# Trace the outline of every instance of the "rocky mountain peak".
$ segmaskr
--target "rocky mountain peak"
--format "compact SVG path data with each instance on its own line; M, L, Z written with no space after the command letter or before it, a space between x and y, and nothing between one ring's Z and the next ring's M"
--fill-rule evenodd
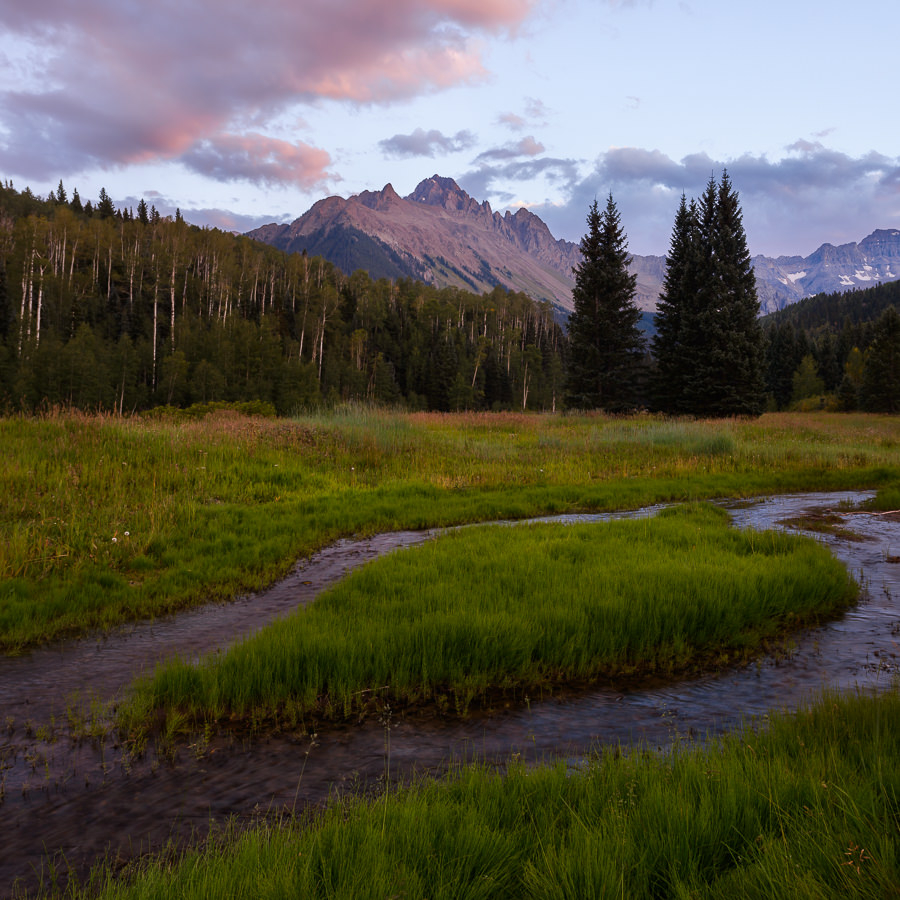
M564 313L570 310L574 268L580 260L579 245L554 237L543 220L526 208L494 214L488 202L478 203L450 177L435 175L420 182L410 196L400 197L389 182L381 191L365 191L349 199L331 197L318 201L309 211L289 225L268 225L249 234L285 250L325 256L348 273L363 267L374 277L409 277L478 292L488 291L498 284L550 302ZM845 290L900 278L900 229L878 229L859 242L840 245L824 244L808 256L755 257L753 261L762 312L770 312L815 293ZM630 268L637 276L637 304L644 311L654 311L665 273L665 256L631 256Z
M379 211L388 211L391 207L397 203L402 202L402 199L389 182L381 191L365 191L359 194L356 198L360 204L367 208Z
M859 248L868 256L878 256L888 259L900 261L900 230L892 229L878 229L859 242Z
M460 212L466 214L491 215L491 208L486 200L481 205L469 195L451 178L435 175L430 178L423 180L407 198L412 201L438 207L450 212Z

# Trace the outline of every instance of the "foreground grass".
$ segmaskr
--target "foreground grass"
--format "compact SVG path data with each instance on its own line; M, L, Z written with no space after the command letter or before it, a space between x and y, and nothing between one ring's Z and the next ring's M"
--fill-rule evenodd
M310 824L290 821L214 838L206 847L172 858L144 861L124 879L107 870L96 870L85 895L111 898L203 898L216 896L366 898L405 897L454 898L772 898L889 897L900 889L900 749L900 696L895 690L881 696L829 697L795 716L775 715L764 732L733 735L705 748L677 747L670 755L604 753L576 772L562 764L532 769L513 763L505 775L478 767L464 769L442 782L429 781L373 799L349 797L336 802Z
M467 528L369 564L317 599L316 603L197 665L174 660L138 686L119 718L131 730L163 709L169 713L169 725L230 717L273 720L346 717L386 703L396 706L427 702L464 713L471 701L560 683L652 673L671 674L744 657L789 626L836 613L856 598L856 584L826 548L809 539L773 532L740 532L730 527L728 515L716 507L704 505L667 509L654 518L575 526L545 525Z
M143 421L72 415L0 419L0 651L14 652L29 645L256 589L284 574L296 560L344 535L578 510L634 508L648 503L783 491L877 487L900 481L900 419L874 416L814 414L772 415L751 421L678 422L647 417L408 414L355 410L293 421L252 419L222 412L201 421Z

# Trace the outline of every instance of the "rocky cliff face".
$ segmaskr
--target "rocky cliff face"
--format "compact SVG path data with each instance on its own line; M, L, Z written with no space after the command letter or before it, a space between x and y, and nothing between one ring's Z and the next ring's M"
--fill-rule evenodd
M366 269L372 277L412 277L443 286L451 285L480 292L488 291L498 284L549 302L564 314L571 310L572 269L579 259L577 244L555 239L541 219L524 209L502 215L492 210L489 203L475 201L452 180L436 176L422 181L408 197L400 197L389 183L382 191L368 191L348 199L333 197L322 200L290 225L269 225L250 232L250 236L290 252L306 250L311 255L323 255L345 270Z
M850 290L900 278L900 230L880 228L858 243L852 243L836 246L826 243L807 257L754 258L754 262L761 305L763 313L774 311L806 297L821 293L830 293Z
M551 303L563 316L572 310L573 268L581 258L577 244L554 238L543 221L525 208L502 214L493 211L487 201L479 203L450 179L436 175L421 182L408 197L401 197L389 183L380 191L367 191L348 199L330 197L320 201L290 225L266 225L248 235L284 250L323 256L348 273L362 267L374 278L411 278L485 293L498 284ZM771 312L816 293L840 291L900 278L900 230L877 230L862 241L837 247L825 244L808 257L753 258L762 312ZM655 310L665 271L665 256L634 256L630 267L637 275L637 304L644 312Z

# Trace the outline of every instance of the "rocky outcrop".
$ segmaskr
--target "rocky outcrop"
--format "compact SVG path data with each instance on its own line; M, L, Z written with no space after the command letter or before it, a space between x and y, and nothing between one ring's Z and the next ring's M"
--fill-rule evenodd
M573 269L581 258L577 244L554 238L546 224L528 209L495 213L487 201L479 202L463 191L453 179L436 175L424 180L404 199L389 183L380 191L366 191L351 198L329 197L314 204L309 211L289 225L265 225L248 235L289 252L307 251L311 255L322 255L349 273L361 267L374 278L412 278L479 292L490 291L496 284L550 302L563 316L572 310ZM826 243L808 257L753 258L762 313L771 312L816 293L841 291L900 278L900 230L880 229L859 242L836 247ZM655 310L665 271L665 256L633 256L630 269L637 275L637 305L644 312Z

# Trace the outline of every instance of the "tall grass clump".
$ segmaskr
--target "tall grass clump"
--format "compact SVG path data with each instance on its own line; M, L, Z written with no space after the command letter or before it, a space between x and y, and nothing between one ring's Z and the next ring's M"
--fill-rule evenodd
M765 640L794 625L833 613L854 600L856 588L843 566L813 540L772 532L739 532L729 526L727 513L704 505L669 509L652 519L574 526L548 525L475 527L452 532L426 545L373 562L319 598L311 607L275 624L226 652L197 665L172 662L139 687L132 710L168 709L195 719L228 715L277 714L287 703L317 715L340 717L365 711L373 697L398 705L428 702L463 713L470 703L495 694L588 679L680 672L744 658Z
M773 714L764 732L743 731L702 747L682 744L669 754L605 751L576 771L564 764L530 768L513 762L504 774L478 766L463 768L443 781L424 781L377 798L346 797L311 821L289 820L210 840L207 846L184 851L180 859L144 860L124 876L109 869L95 871L86 895L105 899L231 896L329 898L389 897L470 898L664 898L880 898L896 896L900 878L900 728L900 696L895 689L880 696L827 696L795 715Z

